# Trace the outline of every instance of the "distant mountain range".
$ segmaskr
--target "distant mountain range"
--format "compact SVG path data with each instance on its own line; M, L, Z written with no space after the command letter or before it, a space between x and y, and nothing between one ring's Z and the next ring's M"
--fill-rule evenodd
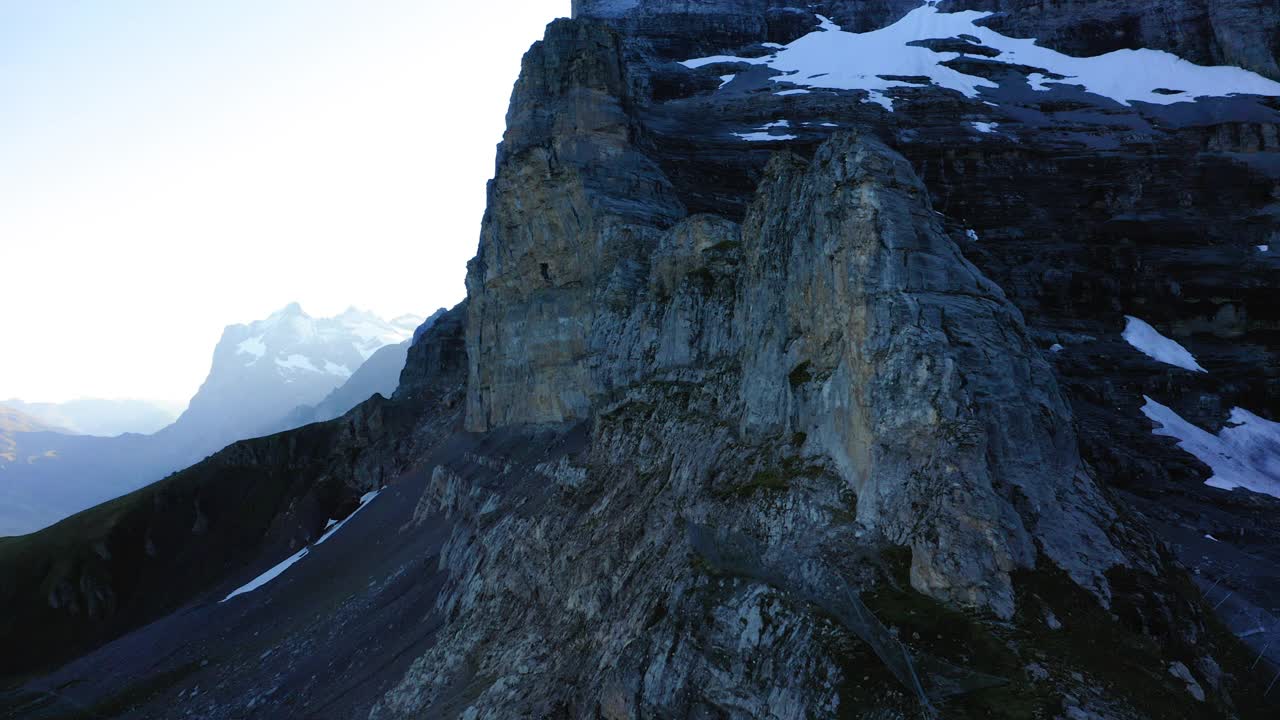
M151 434L171 424L178 415L156 404L140 400L113 400L93 398L82 398L62 403L28 403L18 399L0 401L3 405L25 414L53 428L60 428L76 434L110 437L127 433Z
M405 342L424 319L407 315L390 323L353 308L333 318L311 318L295 302L261 321L228 327L215 349L210 374L179 419L156 435L170 448L187 448L191 462L236 440L284 430L280 420L300 406L314 406L350 380L366 361L383 347ZM393 372L396 379L403 364Z
M81 510L130 492L198 461L236 440L270 434L342 414L377 392L388 396L396 388L410 338L424 322L421 317L405 315L390 321L353 308L333 318L312 318L296 302L260 321L227 327L214 351L210 373L186 409L176 420L150 435L130 434L102 438L86 429L103 430L103 422L89 423L92 413L68 413L66 406L34 405L5 409L0 447L0 536L30 533ZM27 408L37 408L46 418L66 417L66 424L49 422Z
M9 405L0 405L0 462L17 462L17 443L16 436L20 433L63 432L65 429L48 424L29 414Z

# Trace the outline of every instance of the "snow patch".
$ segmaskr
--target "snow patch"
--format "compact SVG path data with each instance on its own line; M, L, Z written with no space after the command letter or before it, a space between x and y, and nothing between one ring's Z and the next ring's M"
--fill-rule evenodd
M1052 89L1046 83L1048 80L1047 76L1040 73L1032 73L1027 76L1027 80L1032 90L1042 92L1048 92Z
M299 354L292 354L286 359L282 360L279 358L275 358L275 364L283 370L301 370L319 373L320 371L309 358Z
M995 129L1000 125L994 122L984 122L976 121L971 123L974 129L979 132L985 134L991 134L995 133Z
M1127 325L1122 337L1133 347L1157 361L1195 372L1207 372L1196 360L1193 355L1177 342L1164 336L1147 323L1133 316L1126 316Z
M790 89L774 93L774 95L779 96L786 96L806 94L810 94L812 92L807 89Z
M1059 353L1064 352L1065 348L1062 344L1055 343L1050 347L1050 351L1054 353Z
M775 135L765 132L755 132L751 133L734 133L735 136L742 140L751 142L774 141L787 141L796 139L799 137L793 134Z
M736 76L736 74L728 74L720 76L721 83L718 89L722 88L729 84Z
M332 521L325 527L329 528L315 544L317 546L322 544L328 540L348 522L353 518L375 499L380 495L381 490L376 490L365 494L361 497L359 506L346 518L339 522Z
M815 15L819 21L819 29L823 32L837 32L841 31L841 27L835 23L828 17L815 13Z
M783 141L797 139L798 136L793 134L786 134L776 135L769 132L769 130L790 128L790 122L784 119L767 123L757 128L757 132L743 133L732 133L741 140L756 142L761 141Z
M1050 90L1049 83L1078 86L1127 106L1134 102L1166 105L1191 101L1203 97L1224 97L1239 93L1280 97L1280 83L1236 67L1196 65L1167 52L1147 49L1115 51L1094 57L1074 57L1037 45L1035 39L1010 38L977 23L993 13L978 11L943 12L928 2L888 27L864 33L847 32L827 17L818 14L818 29L777 50L774 55L754 58L720 55L687 60L681 63L690 68L727 63L765 66L782 73L771 80L803 87L866 91L866 102L878 103L892 112L893 104L886 90L922 85L907 78L925 77L931 83L975 99L982 88L996 88L998 83L947 67L945 63L961 57L961 53L936 51L907 43L966 35L976 37L981 44L998 52L993 62L1034 67L1044 71L1027 76L1033 90ZM1155 91L1168 88L1180 88L1178 95Z
M976 243L980 240L979 236L975 229L970 228L966 230L966 237L970 240Z
M326 532L312 546L304 548L254 579L231 593L220 602L224 603L235 597L257 590L279 577L292 566L310 554L311 550L327 541L380 494L381 490L367 493L361 497L360 504L348 517L341 521L330 520L326 526Z
M354 348L366 360L384 346L400 343L412 337L413 329L407 329L407 323L400 323L394 326L383 321L374 314L351 308L335 318L346 331L355 336Z
M1255 247L1259 252L1263 253L1267 253L1271 250L1269 245L1259 245Z
M237 345L236 355L240 355L245 354L253 356L254 359L247 363L246 366L252 366L266 354L266 346L264 342L264 334L243 341Z
M304 548L227 596L222 602L226 602L237 596L252 592L264 586L277 578L292 566L311 553L309 548Z
M1216 436L1186 421L1171 409L1144 395L1145 404L1142 410L1145 416L1161 426L1152 431L1157 435L1176 438L1180 448L1193 455L1213 470L1213 476L1206 482L1210 486L1226 490L1242 488L1280 498L1280 424L1267 420L1241 408L1233 409L1227 426Z

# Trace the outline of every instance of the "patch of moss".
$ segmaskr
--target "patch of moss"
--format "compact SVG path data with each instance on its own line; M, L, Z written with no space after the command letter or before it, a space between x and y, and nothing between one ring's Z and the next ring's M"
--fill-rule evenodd
M910 550L894 547L883 554L890 581L863 596L866 603L885 625L893 628L912 649L974 671L1007 679L1006 685L976 691L948 701L941 710L947 718L1013 720L1058 717L1063 711L1061 696L1074 685L1088 688L1122 706L1127 705L1147 716L1185 720L1223 720L1237 715L1244 720L1276 717L1266 706L1254 682L1230 689L1235 705L1235 714L1215 697L1204 703L1194 702L1183 685L1167 672L1175 660L1193 666L1195 657L1211 653L1226 669L1247 667L1250 660L1242 655L1238 643L1221 628L1211 629L1198 648L1179 648L1173 634L1167 637L1125 621L1125 617L1157 617L1151 608L1129 607L1134 602L1175 595L1183 611L1202 602L1186 577L1165 580L1117 570L1110 574L1114 595L1110 611L1058 569L1046 566L1013 575L1018 609L1012 623L949 607L912 589L909 584ZM1037 681L1028 676L1027 665L1039 664L1050 677ZM1174 624L1192 623L1192 614L1175 611ZM1051 630L1044 618L1051 611L1063 627ZM1207 626L1217 623L1206 613Z
M716 277L712 271L704 267L693 271L689 276L703 292L709 294L715 289L716 283Z
M895 710L905 718L926 718L916 699L908 693L867 644L831 620L831 627L823 636L823 643L838 667L841 675L837 689L840 700L836 715L839 720L862 720L868 707Z
M726 489L719 493L720 497L725 498L729 497L742 499L754 496L757 492L774 493L780 493L787 492L790 488L789 478L780 468L771 468L755 473L749 481Z
M816 465L806 465L794 458L788 458L779 465L767 467L754 473L749 481L723 489L717 493L720 498L748 498L759 492L768 493L783 493L791 490L791 480L798 478L814 478L822 475L824 468Z
M741 242L734 240L726 240L715 244L706 249L707 251L714 252L721 252L735 250L741 246Z

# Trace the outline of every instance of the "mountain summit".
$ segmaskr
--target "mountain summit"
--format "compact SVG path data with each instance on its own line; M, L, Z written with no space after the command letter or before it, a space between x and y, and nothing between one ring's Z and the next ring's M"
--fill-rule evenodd
M227 327L214 351L211 371L185 412L173 425L157 435L209 451L262 431L274 431L276 421L297 407L315 405L341 386L379 349L409 340L424 318L405 315L389 323L373 314L352 307L334 318L313 318L294 302L260 321Z

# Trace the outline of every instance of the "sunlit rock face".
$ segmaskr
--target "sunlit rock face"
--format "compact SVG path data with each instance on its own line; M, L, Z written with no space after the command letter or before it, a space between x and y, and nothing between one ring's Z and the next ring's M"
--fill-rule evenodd
M685 213L657 165L631 143L638 126L625 108L632 100L625 81L617 35L599 26L561 22L525 57L523 74L515 89L498 175L492 183L478 254L468 272L470 376L467 426L478 431L516 423L553 423L586 418L592 398L607 388L609 369L590 356L609 322L634 303L645 266L662 230ZM569 66L561 62L568 55L581 59Z

